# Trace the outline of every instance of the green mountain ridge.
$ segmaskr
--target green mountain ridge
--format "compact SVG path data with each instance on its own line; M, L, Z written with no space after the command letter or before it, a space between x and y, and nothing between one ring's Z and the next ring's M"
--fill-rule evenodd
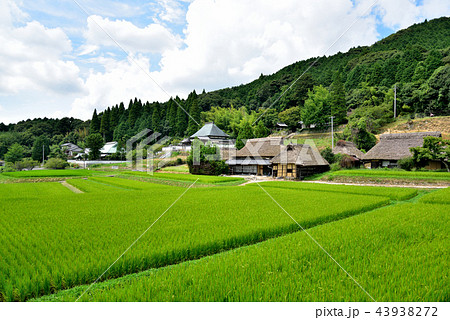
M314 124L319 128L327 128L331 114L336 117L335 124L348 124L342 138L361 142L370 141L362 147L367 150L374 141L371 135L393 119L394 85L397 91L397 115L414 118L429 115L450 115L450 18L444 17L414 25L399 31L369 46L352 48L346 53L338 53L330 56L314 57L289 65L270 75L262 75L250 83L199 94L194 91L185 100L177 97L165 102L143 102L136 98L128 103L128 108L122 103L107 108L93 117L93 121L83 121L71 118L55 119L32 119L8 125L0 124L0 159L14 142L25 146L25 155L31 152L31 148L37 137L43 136L55 145L67 142L83 145L87 134L99 132L106 141L116 140L122 144L128 139L145 128L180 139L195 132L203 122L212 121L233 137L240 139L264 136L276 129L276 122L286 122L291 130L297 129L300 120L307 125ZM287 89L300 77L291 89ZM192 117L188 116L183 110L187 110Z

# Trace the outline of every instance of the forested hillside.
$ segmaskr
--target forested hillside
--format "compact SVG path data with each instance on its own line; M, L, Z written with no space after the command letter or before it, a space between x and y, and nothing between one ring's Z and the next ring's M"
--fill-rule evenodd
M105 141L117 140L122 143L145 127L179 139L195 132L203 122L214 121L226 132L237 139L266 136L274 130L277 122L285 122L291 130L297 129L301 120L306 125L314 124L318 129L329 127L330 116L334 116L337 124L348 123L343 138L355 140L361 148L366 149L374 142L372 135L382 126L393 120L394 85L397 91L397 115L411 118L433 115L450 115L450 18L444 17L412 26L396 33L368 47L353 48L346 53L339 53L329 57L316 57L290 65L271 75L262 75L256 80L247 84L211 92L191 93L185 101L177 97L166 102L143 102L137 98L106 108L99 106L103 111L99 113L95 112L91 121L87 121L65 118L61 120L45 119L26 120L9 126L0 123L0 159L13 143L21 144L30 155L37 136L55 145L65 142L72 142L83 146L86 135L97 132L101 134ZM191 117L184 112L183 108L188 111Z

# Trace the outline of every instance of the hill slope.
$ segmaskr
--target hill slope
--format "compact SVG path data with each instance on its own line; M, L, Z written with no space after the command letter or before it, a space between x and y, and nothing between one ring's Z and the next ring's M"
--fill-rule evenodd
M202 122L213 121L233 137L247 138L265 136L275 130L277 122L285 122L294 131L301 119L306 125L315 124L322 129L327 127L330 115L335 116L335 124L348 124L344 132L345 138L359 141L358 145L367 141L371 143L359 146L367 150L374 141L369 134L377 133L394 119L393 115L394 85L397 90L397 116L415 118L430 115L441 116L450 115L450 18L444 17L411 26L377 42L373 46L352 48L348 52L320 58L315 64L316 57L292 64L271 75L262 75L251 83L201 94L192 92L186 100L176 98L163 103L157 102L143 102L136 98L128 103L128 108L122 103L112 106L95 116L95 121L82 122L81 120L65 118L59 121L45 118L24 121L6 126L0 123L0 160L14 142L25 146L24 155L29 155L36 137L44 135L55 145L65 142L75 143L83 147L86 134L99 132L106 141L116 140L123 144L128 139L146 127L168 136L181 138L194 133ZM290 91L285 90L308 69ZM186 109L192 117L188 117L179 105ZM256 126L255 119L261 119ZM284 91L282 98L277 100Z

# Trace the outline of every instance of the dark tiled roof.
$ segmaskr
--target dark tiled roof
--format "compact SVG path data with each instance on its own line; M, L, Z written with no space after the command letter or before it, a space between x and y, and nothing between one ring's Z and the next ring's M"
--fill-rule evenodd
M410 148L415 147L423 146L423 138L428 136L441 137L441 132L415 132L413 133L406 133L384 134L380 135L380 142L377 144L363 156L362 160L397 160L411 156Z
M208 122L199 130L190 137L192 139L196 137L210 137L223 138L227 138L230 136L229 135L225 133L212 122Z

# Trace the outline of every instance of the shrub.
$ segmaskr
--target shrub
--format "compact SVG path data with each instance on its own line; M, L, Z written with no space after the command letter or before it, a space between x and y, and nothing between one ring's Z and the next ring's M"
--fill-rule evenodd
M414 167L414 161L412 157L408 157L406 158L400 159L398 162L399 167L407 171L411 171Z
M57 158L52 158L48 160L47 161L44 166L49 169L64 169L70 165L67 162L67 161Z
M330 171L337 171L341 169L341 167L339 163L337 161L336 163L332 163L330 166Z
M39 165L39 162L34 160L31 158L26 158L21 161L20 162L20 166L24 169L31 170L35 167ZM16 166L18 165L16 162Z
M320 152L321 156L330 164L336 162L336 158L332 151L333 150L329 147L326 147L325 149Z
M179 165L183 164L183 160L181 158L177 158L176 160L176 164Z

